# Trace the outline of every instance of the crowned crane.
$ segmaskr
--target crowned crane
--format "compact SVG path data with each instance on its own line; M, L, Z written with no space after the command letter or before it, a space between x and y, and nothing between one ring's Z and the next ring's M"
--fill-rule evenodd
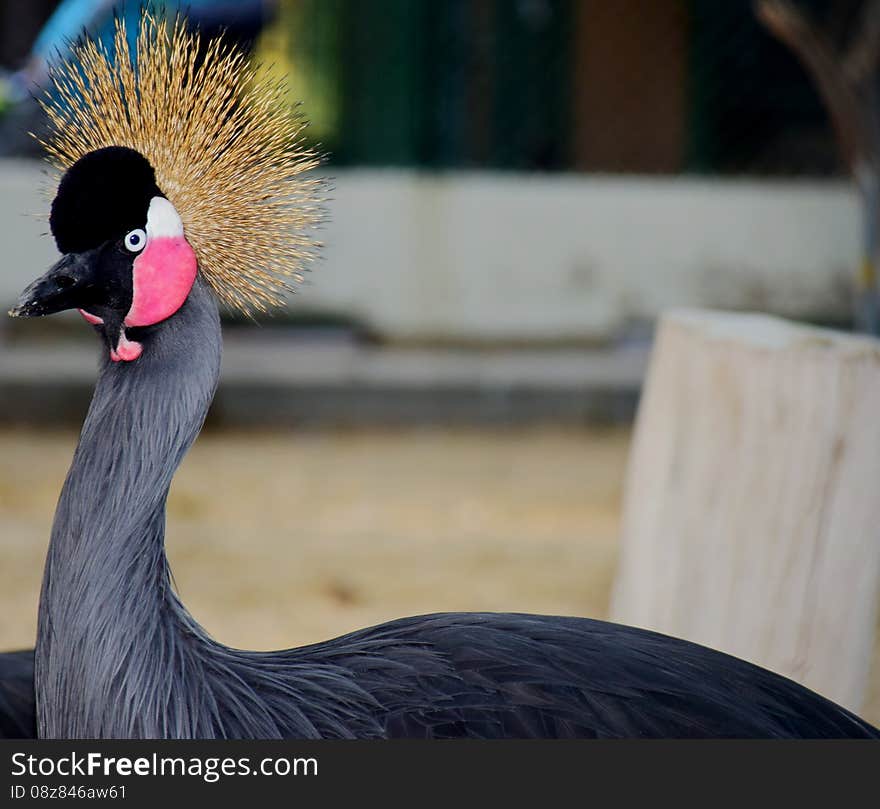
M232 649L213 640L187 611L173 589L164 544L166 501L174 472L199 432L217 386L221 356L220 301L254 312L275 304L314 250L307 231L318 222L320 185L301 176L317 162L300 138L301 123L286 113L276 86L261 81L239 56L213 44L199 67L191 60L197 43L179 24L144 16L133 60L121 27L113 57L86 41L55 77L56 99L46 101L53 127L48 153L63 173L51 209L50 228L63 258L24 291L12 315L39 316L77 308L104 342L95 391L56 511L40 599L35 669L38 733L43 738L219 738L878 737L878 730L828 700L781 676L702 646L643 630L588 619L520 614L454 613L403 618L313 645L268 653Z

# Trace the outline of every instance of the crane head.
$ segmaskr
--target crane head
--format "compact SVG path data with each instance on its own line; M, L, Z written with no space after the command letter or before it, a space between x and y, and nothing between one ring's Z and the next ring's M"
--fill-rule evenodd
M206 40L180 16L170 18L144 9L133 45L123 17L118 17L112 45L106 46L85 36L72 45L69 57L50 67L50 86L40 100L47 117L48 131L43 142L50 164L61 173L49 223L63 260L27 289L13 313L25 317L76 307L105 334L113 360L134 360L144 348L130 341L125 331L163 322L183 305L197 272L221 304L250 316L282 306L316 256L320 245L313 237L323 218L323 179L310 174L320 163L319 155L303 141L305 121L291 107L284 83L267 74L221 37Z
M180 216L156 184L155 173L148 160L132 148L108 147L86 153L64 173L51 209L50 226L62 259L24 290L16 307L9 313L15 316L40 316L75 308L103 334L113 361L135 361L141 354L143 345L127 336L126 330L155 325L169 318L182 307L196 278L198 264L194 250L187 241Z

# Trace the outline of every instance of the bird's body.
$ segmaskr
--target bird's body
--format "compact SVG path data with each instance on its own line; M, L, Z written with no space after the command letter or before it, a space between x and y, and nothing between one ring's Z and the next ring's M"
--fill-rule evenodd
M37 648L40 735L44 737L302 738L463 737L489 738L713 736L806 737L867 736L877 733L851 714L787 679L700 646L628 627L577 618L500 614L441 614L402 619L304 648L264 653L231 649L213 641L186 611L171 587L164 547L165 503L173 473L202 425L219 375L221 336L216 301L200 280L179 312L164 324L133 333L145 349L134 363L104 361L93 400L59 504L46 567Z
M64 172L49 223L63 259L25 290L13 315L34 316L78 308L106 345L92 402L57 507L41 590L34 677L38 734L44 738L295 738L338 737L496 738L686 736L807 737L877 737L877 731L840 707L788 680L706 648L645 631L577 618L505 614L441 614L402 619L308 647L265 653L231 649L211 639L186 610L173 589L164 545L166 500L174 473L204 423L220 374L221 340L218 298L253 310L273 304L311 245L293 226L315 226L317 206L297 175L315 162L291 140L298 132L270 90L247 95L255 77L235 57L209 48L198 73L192 54L198 43L178 27L170 29L146 19L138 39L137 72L128 56L124 27L118 33L116 61L85 45L77 64L60 78L66 105L52 115L58 134L50 148Z
M277 710L280 735L373 738L673 738L696 737L785 738L880 737L880 733L850 713L783 677L698 645L638 629L584 618L500 613L444 613L400 619L305 648L266 654L247 653L243 671L268 670L261 687L281 676L304 694L293 701L281 690Z
M229 649L200 637L182 658L177 680L158 690L143 682L121 701L109 700L99 737L230 738L490 739L519 738L880 738L880 733L854 715L785 678L701 646L633 628L581 618L493 613L452 613L400 619L308 647L275 652L253 652ZM136 700L136 710L125 712L126 700Z

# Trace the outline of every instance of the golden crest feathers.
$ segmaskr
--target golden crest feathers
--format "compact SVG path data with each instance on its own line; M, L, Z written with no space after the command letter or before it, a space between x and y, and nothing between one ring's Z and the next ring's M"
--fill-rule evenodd
M50 131L44 142L50 162L62 172L89 151L112 145L130 147L144 155L156 171L157 184L181 215L186 236L198 258L200 270L222 301L249 314L281 304L315 254L318 245L312 234L322 218L321 179L302 175L320 163L317 153L303 144L304 122L286 104L283 84L262 79L244 54L224 44L222 38L202 42L181 17L170 21L147 12L143 13L133 54L130 50L124 20L117 19L112 53L90 39L76 44L67 60L50 71L51 87L40 100L49 118Z

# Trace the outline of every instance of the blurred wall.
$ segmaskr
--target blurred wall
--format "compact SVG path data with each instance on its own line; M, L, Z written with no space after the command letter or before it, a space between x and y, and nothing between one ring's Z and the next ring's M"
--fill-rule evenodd
M460 341L548 341L614 338L634 322L651 320L666 306L699 305L768 311L803 318L845 318L849 315L848 279L858 257L858 206L848 184L835 181L774 181L571 175L527 175L459 172L430 174L406 170L340 170L335 176L323 257L292 304L296 313L327 313L357 320L388 339ZM55 254L44 218L49 202L39 191L44 180L39 162L0 161L0 241L4 246L0 276L0 305L9 305L28 281L47 268Z
M780 176L824 176L844 173L823 105L797 57L763 28L754 13L752 0L616 0L451 0L441 3L383 0L379 14L375 3L351 3L344 0L282 0L278 23L262 41L260 58L291 78L291 101L303 100L313 135L336 165L647 173L754 174ZM818 24L849 37L855 30L857 3L834 0L808 0Z

